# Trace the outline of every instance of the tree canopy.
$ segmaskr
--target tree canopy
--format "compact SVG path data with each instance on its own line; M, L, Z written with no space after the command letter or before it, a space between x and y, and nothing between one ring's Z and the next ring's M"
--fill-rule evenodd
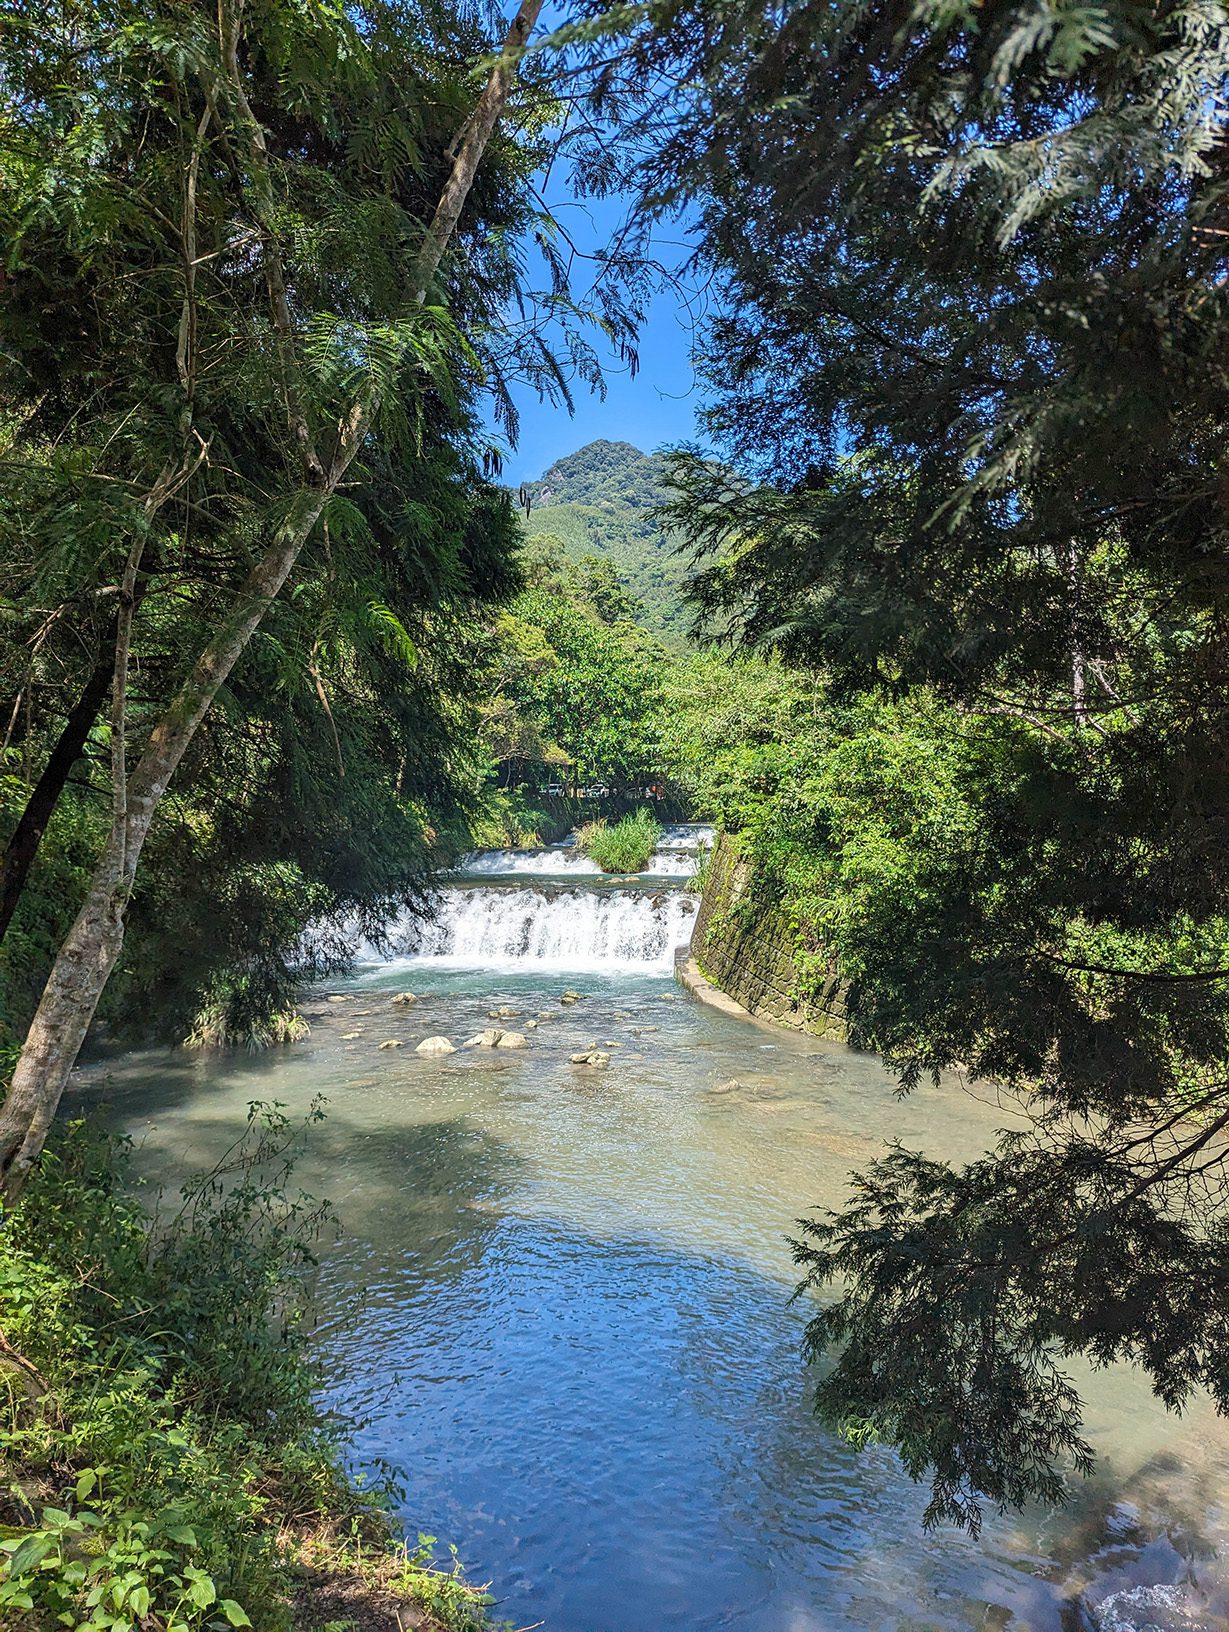
M1063 1465L1088 1465L1066 1355L1136 1361L1175 1408L1200 1386L1229 1409L1223 1135L1229 1124L1229 900L1226 876L1226 647L1224 102L1229 30L1220 5L1079 7L922 5L914 8L658 8L628 75L644 94L663 51L675 51L695 92L667 116L650 98L641 184L658 209L696 201L700 259L722 293L702 346L712 434L749 483L694 455L676 460L673 520L698 556L700 604L730 618L743 639L821 675L833 702L915 697L921 724L855 725L846 745L815 741L815 785L785 795L799 852L813 861L798 890L844 957L855 1033L895 1060L907 1089L953 1065L1025 1094L1034 1128L964 1169L896 1151L865 1174L847 1212L806 1224L798 1258L826 1302L809 1330L812 1353L834 1352L818 1403L855 1436L884 1436L935 1483L930 1516L978 1524L981 1505L1056 1494Z

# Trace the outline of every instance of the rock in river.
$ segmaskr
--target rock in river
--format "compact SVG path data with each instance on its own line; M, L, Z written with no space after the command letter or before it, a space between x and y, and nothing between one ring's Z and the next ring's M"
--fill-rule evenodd
M398 1039L390 1039L379 1044L379 1050L389 1050L402 1047L403 1045L402 1041Z
M456 1051L454 1046L448 1038L441 1035L437 1035L426 1038L417 1045L415 1052L422 1055L439 1056L450 1054Z
M504 1034L501 1030L494 1028L488 1028L465 1042L462 1046L467 1048L472 1047L496 1047Z
M528 1040L522 1033L514 1031L505 1031L500 1036L496 1045L500 1049L511 1049L524 1048L528 1046Z
M409 990L395 994L391 1000L393 1005L403 1006L407 1005L411 1005L417 1002L417 995Z

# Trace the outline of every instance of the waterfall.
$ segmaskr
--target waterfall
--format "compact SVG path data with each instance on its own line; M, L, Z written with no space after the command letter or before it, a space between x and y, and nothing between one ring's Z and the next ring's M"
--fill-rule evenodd
M689 940L697 904L695 898L675 891L608 890L474 887L448 890L440 895L434 920L408 922L394 944L397 954L411 962L456 967L660 974L671 973L675 948Z
M577 849L574 835L563 843L535 851L499 850L480 851L466 858L459 870L465 877L600 877L599 866ZM685 878L695 873L700 848L712 846L714 828L698 824L676 824L663 829L661 838L642 876Z

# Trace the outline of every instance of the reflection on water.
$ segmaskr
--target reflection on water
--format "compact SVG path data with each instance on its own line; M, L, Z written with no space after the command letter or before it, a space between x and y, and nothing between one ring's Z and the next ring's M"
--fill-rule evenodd
M252 1097L276 1098L301 1111L318 1091L329 1095L329 1120L312 1135L298 1174L303 1186L336 1202L347 1232L324 1263L326 1298L336 1313L325 1333L339 1406L361 1419L359 1460L389 1459L403 1471L406 1525L455 1540L472 1572L497 1583L503 1616L560 1632L712 1632L845 1632L993 1628L1052 1632L1095 1624L1074 1598L1091 1581L1094 1599L1135 1584L1195 1580L1205 1627L1229 1624L1216 1558L1225 1523L1220 1487L1227 1436L1203 1406L1175 1421L1128 1372L1088 1379L1091 1434L1103 1461L1068 1512L989 1522L982 1541L918 1528L925 1498L882 1447L858 1457L811 1418L797 1350L806 1309L786 1302L795 1279L784 1237L806 1206L840 1202L850 1169L894 1137L960 1158L976 1153L1013 1112L946 1086L900 1101L875 1059L701 1010L663 978L415 968L414 1006L390 1004L406 970L370 970L344 988L346 1003L316 1005L309 1043L268 1057L137 1056L84 1074L83 1093L108 1096L116 1116L142 1140L150 1168L202 1163L230 1137ZM412 1044L428 1034L471 1037L499 1006L517 1010L516 1028L545 1011L524 1052L462 1051L444 1060L416 1057ZM569 1065L571 1051L618 1043L606 1072ZM558 1002L568 984L588 995L570 1008Z

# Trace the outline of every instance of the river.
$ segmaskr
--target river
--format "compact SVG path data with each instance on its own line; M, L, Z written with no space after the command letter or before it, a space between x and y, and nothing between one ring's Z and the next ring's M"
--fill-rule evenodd
M669 829L650 876L632 883L603 881L570 846L528 857L498 851L474 858L446 892L435 924L405 926L396 956L366 961L311 1005L311 1039L265 1056L140 1053L80 1072L77 1093L105 1103L157 1169L202 1165L233 1136L251 1099L278 1099L297 1112L322 1092L329 1106L296 1171L300 1184L336 1203L345 1233L323 1260L324 1339L340 1407L357 1418L356 1459L398 1469L405 1525L455 1542L472 1576L493 1581L501 1616L556 1632L964 1632L1229 1626L1224 1479L1229 1437L1204 1403L1175 1420L1127 1370L1081 1376L1099 1468L1065 1510L989 1519L981 1540L919 1528L925 1497L884 1447L856 1454L813 1420L798 1350L807 1307L787 1301L796 1280L786 1239L798 1214L844 1197L850 1171L895 1138L958 1159L976 1154L1016 1112L951 1082L901 1099L875 1057L708 1010L672 982L674 946L688 935L695 900L681 891L699 831ZM492 1024L526 1030L525 1050L469 1048L439 1059L416 1055L414 1044L435 1033L460 1043ZM608 1068L572 1065L568 1056L597 1044L612 1055Z

